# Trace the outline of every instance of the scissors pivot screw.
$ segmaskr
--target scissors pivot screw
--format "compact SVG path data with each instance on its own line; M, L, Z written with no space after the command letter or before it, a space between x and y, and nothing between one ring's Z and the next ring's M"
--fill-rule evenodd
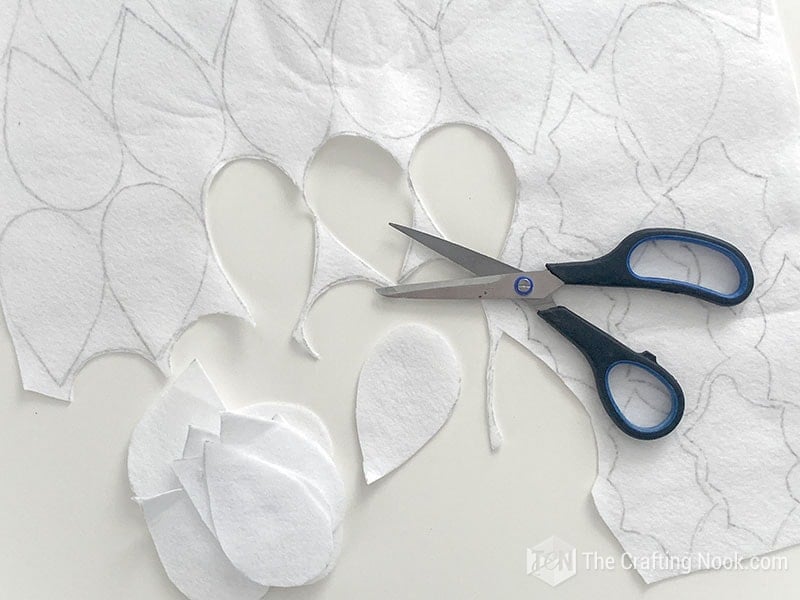
M534 288L534 284L532 279L526 276L521 276L516 279L514 284L514 288L517 294L521 296L527 296L532 293Z

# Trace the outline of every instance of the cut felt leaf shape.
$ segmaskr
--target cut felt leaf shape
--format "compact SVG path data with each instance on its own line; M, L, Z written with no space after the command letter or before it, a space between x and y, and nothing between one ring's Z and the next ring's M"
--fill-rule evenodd
M189 366L147 411L137 425L132 435L128 453L128 472L131 489L136 496L143 497L153 496L179 487L179 482L172 469L172 462L182 457L189 425L213 432L219 429L219 415L224 407L199 364L195 362Z
M273 464L277 463L293 473L305 486L307 490L320 506L324 507L330 518L333 519L332 505L337 504L337 520L332 526L339 526L344 508L344 497L341 480L329 456L323 455L331 465L331 469L323 469L320 474L319 460L315 455L321 451L313 442L307 442L313 445L311 457L304 457L301 453L309 447L298 448L294 439L278 434L268 441L260 440L259 432L264 432L257 424L265 422L260 419L247 417L232 413L223 413L221 427L225 432L226 441L222 442L228 447L237 448L246 454L264 460ZM199 457L174 461L172 467L181 483L204 522L213 533L215 530L211 513L205 473L205 448L210 443L217 443L211 439L204 445ZM267 426L271 423L282 424L279 416L273 421L266 422ZM281 446L289 445L288 449Z
M122 152L117 135L112 124L94 103L70 82L34 58L19 50L12 50L9 60L4 135L8 157L19 180L37 199L55 208L67 210L81 210L94 206L106 198L117 184L122 168Z
M209 442L219 442L219 434L191 425L189 425L185 443L182 455L183 459L202 457L205 444Z
M206 527L213 533L215 532L206 482L205 471L205 459L203 454L199 457L182 459L173 461L172 468L182 488L186 493Z
M158 358L165 352L174 337L183 327L203 282L210 252L206 231L200 217L185 199L172 189L158 184L142 184L122 189L111 201L103 219L102 244L106 273L113 292L154 357Z
M220 439L225 446L234 448L267 462L278 465L307 479L319 490L330 512L333 527L337 527L343 518L345 501L344 492L344 484L332 459L321 446L304 435L298 430L278 420L267 420L230 413L224 413L221 417Z
M251 580L266 586L288 587L306 584L325 570L333 555L333 537L330 517L326 511L311 495L303 483L289 471L247 455L238 450L220 444L207 446L205 454L206 478L217 537L226 555L237 568Z
M540 14L533 3L526 0L485 0L478 2L463 0L452 0L445 9L440 27L440 38L446 64L454 83L465 102L500 133L523 148L531 150L535 147L552 84L554 56L549 34Z
M354 121L370 134L404 138L419 132L433 119L440 97L439 77L430 51L418 26L396 3L377 3L371 0L343 0L334 27L332 41L334 82L339 98Z
M332 572L336 565L336 563L342 551L344 538L343 531L343 527L339 526L333 533L333 549L330 561L325 569L317 576L308 582L309 585L313 584L325 578Z
M0 237L0 287L11 334L18 343L28 344L55 382L61 382L79 358L101 309L104 285L102 262L97 244L90 234L69 216L49 209L39 209L27 213L11 221ZM50 343L53 338L65 339L65 343L57 346Z
M223 60L223 84L225 101L231 116L246 139L262 153L286 170L295 183L300 183L306 165L312 153L322 142L328 129L333 100L331 85L320 62L311 46L302 38L294 28L264 3L257 0L238 0L228 35Z
M179 488L157 496L140 500L146 522L160 559L169 578L184 595L191 600L260 600L269 589L250 580L233 566L216 539L203 523L185 492Z
M418 325L408 325L394 329L375 347L363 366L359 377L356 408L356 421L363 458L363 470L367 484L378 480L404 463L418 451L440 430L451 414L460 393L461 371L457 358L445 338L432 329Z
M203 73L185 52L131 13L125 14L113 85L113 103L116 120L126 145L137 160L150 171L174 180L183 181L189 172L202 179L218 161L225 136L225 129L221 104Z
M333 443L327 428L320 418L312 411L300 405L283 402L272 401L259 403L247 406L237 411L239 415L254 417L262 419L271 420L278 415L289 425L301 431L307 437L321 446L329 456L333 456Z

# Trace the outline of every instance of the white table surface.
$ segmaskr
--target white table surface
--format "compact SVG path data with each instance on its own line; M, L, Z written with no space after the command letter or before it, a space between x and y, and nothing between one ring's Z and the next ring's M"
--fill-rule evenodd
M596 449L586 414L566 387L538 361L510 342L503 344L496 379L499 414L508 441L499 454L489 452L484 414L484 374L488 340L480 306L444 304L424 306L381 300L364 283L341 287L323 297L312 314L307 328L323 360L311 361L289 338L309 282L312 254L312 228L297 191L278 170L265 163L241 162L229 166L217 177L208 202L208 222L221 260L258 322L257 328L230 318L208 317L187 330L173 350L173 371L181 371L194 357L201 360L227 404L234 407L270 398L305 404L318 412L330 427L350 497L343 552L334 574L318 585L294 590L271 590L269 599L434 598L702 598L746 598L758 596L795 597L800 593L800 546L777 554L788 558L788 571L701 572L647 587L632 571L587 571L579 558L579 574L555 589L526 573L526 549L555 534L584 551L620 558L621 548L596 512L589 493L596 471ZM72 405L22 391L14 350L5 326L0 329L0 597L16 600L162 600L182 598L164 574L137 506L129 498L125 461L129 435L140 417L166 383L155 367L135 356L115 355L94 359L78 377ZM450 421L428 446L400 470L368 489L362 480L354 416L356 375L371 346L393 326L412 321L440 328L456 348L464 370L462 394ZM468 129L451 126L424 139L412 167L413 181L448 234L482 251L497 253L512 210L514 172L493 141ZM389 220L407 221L411 212L404 174L380 149L363 140L334 140L322 149L309 174L309 200L343 240L388 275L398 274L403 242L384 225ZM778 0L796 70L800 73L800 2ZM448 276L455 271L440 263L425 267L419 278ZM477 208L463 211L466 198Z

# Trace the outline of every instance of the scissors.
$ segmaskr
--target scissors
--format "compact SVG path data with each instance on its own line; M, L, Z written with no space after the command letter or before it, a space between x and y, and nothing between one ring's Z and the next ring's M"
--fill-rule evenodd
M686 295L721 306L732 306L742 303L752 292L754 281L752 268L743 253L730 243L705 234L681 229L657 228L639 230L627 236L611 252L597 259L581 262L549 263L541 271L524 271L444 239L405 226L389 223L397 230L474 274L472 278L378 288L379 295L395 298L433 299L509 299L531 303L539 316L563 336L584 355L592 369L599 398L606 412L617 427L626 434L639 440L654 440L665 436L677 427L684 413L684 394L677 380L657 362L655 355L648 351L636 352L563 306L556 305L552 298L553 293L564 285L601 286L647 289ZM739 277L738 287L731 293L723 293L697 284L670 279L637 275L631 265L632 254L641 244L663 240L703 247L719 253L733 264ZM613 369L620 365L630 365L650 373L667 389L672 407L665 419L654 426L639 426L629 420L614 400L609 379Z

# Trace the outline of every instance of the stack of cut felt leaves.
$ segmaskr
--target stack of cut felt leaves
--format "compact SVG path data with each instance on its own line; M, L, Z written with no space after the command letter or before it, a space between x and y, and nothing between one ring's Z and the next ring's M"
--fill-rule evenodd
M144 513L145 520L167 574L179 590L192 600L251 599L261 598L270 586L289 587L316 582L331 572L339 550L345 502L344 485L332 457L332 443L326 427L312 411L296 405L273 402L260 403L236 412L228 412L197 363L188 368L149 409L135 429L129 449L128 468L131 488Z

